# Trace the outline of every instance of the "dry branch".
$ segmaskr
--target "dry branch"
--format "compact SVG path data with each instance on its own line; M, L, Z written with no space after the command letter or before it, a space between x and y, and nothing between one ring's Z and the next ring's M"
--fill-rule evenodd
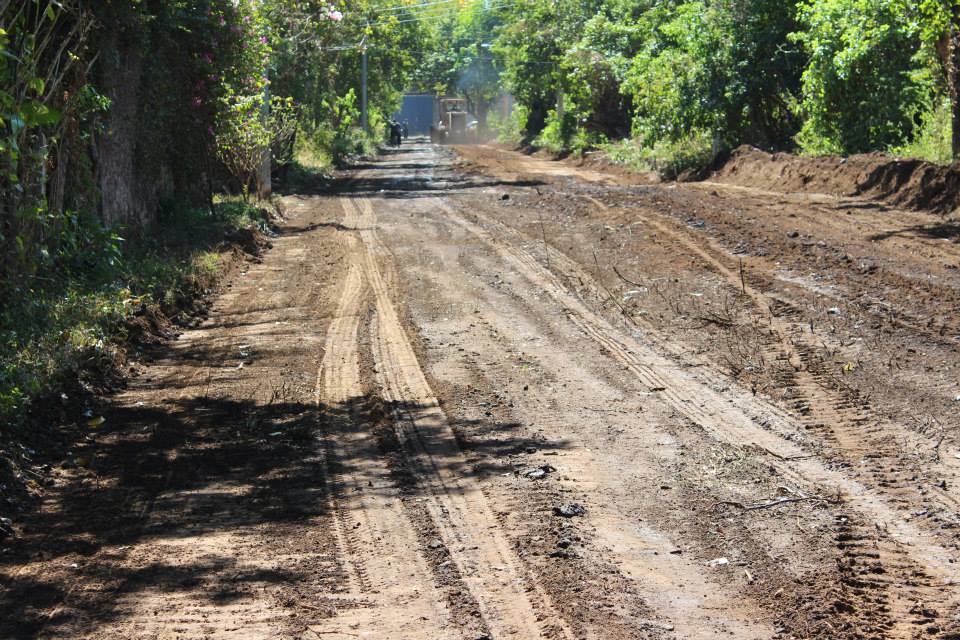
M748 505L735 501L718 501L711 506L709 510L713 510L720 506L731 506L736 507L746 512L772 508L786 504L803 502L807 501L828 503L835 504L836 501L822 496L803 496L799 497L794 497L782 498L765 502Z

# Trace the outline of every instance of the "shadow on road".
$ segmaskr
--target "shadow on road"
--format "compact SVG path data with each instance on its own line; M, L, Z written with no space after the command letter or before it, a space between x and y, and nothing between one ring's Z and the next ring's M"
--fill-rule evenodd
M869 239L873 241L885 240L895 236L904 237L922 237L931 239L952 240L960 237L960 223L952 222L944 222L944 223L929 225L918 225L910 226L905 228L872 235Z
M159 592L167 596L181 594L219 604L252 600L265 588L316 590L319 580L333 593L344 580L333 531L339 482L372 451L394 462L412 454L396 436L391 417L397 412L414 417L424 408L414 404L394 407L371 395L355 398L337 407L272 395L259 386L252 390L250 377L210 384L210 373L225 365L224 348L199 342L158 348L154 357L184 374L177 380L140 381L125 395L108 402L103 414L107 420L74 449L87 468L69 470L61 483L50 489L43 507L21 519L23 533L0 558L0 572L6 585L0 597L0 637L16 638L49 635L87 636L109 624L126 621L130 614L121 603ZM132 562L127 554L216 539L225 534L257 545L267 530L275 538L296 540L321 533L311 552L325 556L323 564L286 562L274 570L247 566L234 550L224 548L209 553ZM512 471L509 457L530 447L547 448L518 435L519 424L488 423L466 422L451 425L489 433L490 437L462 444L469 458L484 461L476 467L466 464L462 455L432 460L460 476ZM401 465L394 465L393 487L369 490L416 497L426 491ZM282 347L263 357L287 360ZM19 577L22 567L39 563Z

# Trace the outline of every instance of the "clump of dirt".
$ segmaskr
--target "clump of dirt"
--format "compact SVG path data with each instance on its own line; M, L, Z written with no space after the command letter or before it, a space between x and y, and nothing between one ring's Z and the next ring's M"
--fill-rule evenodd
M127 337L128 342L135 345L155 345L173 337L172 324L166 314L156 305L144 305L139 310L122 322L122 327Z
M238 247L244 252L252 256L258 257L262 255L267 249L271 248L272 244L267 237L259 228L251 226L233 231L225 235L224 242L220 247L221 251L228 249L232 245Z
M714 181L781 192L814 192L842 196L855 196L879 199L904 208L948 213L960 206L960 163L943 166L916 159L900 160L881 153L855 155L847 157L833 156L804 157L785 153L769 153L750 146L741 146L730 154L727 160L705 177Z

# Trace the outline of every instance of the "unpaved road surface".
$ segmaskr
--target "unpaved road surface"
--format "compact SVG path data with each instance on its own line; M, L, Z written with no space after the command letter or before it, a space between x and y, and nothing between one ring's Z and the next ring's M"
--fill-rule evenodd
M866 202L811 194L781 194L719 184L661 185L481 146L451 150L415 143L349 171L334 193L287 196L287 223L262 261L235 275L203 325L145 357L144 373L104 408L106 420L84 445L92 460L86 469L65 469L0 559L0 637L93 638L750 638L960 638L960 357L960 253L954 220Z

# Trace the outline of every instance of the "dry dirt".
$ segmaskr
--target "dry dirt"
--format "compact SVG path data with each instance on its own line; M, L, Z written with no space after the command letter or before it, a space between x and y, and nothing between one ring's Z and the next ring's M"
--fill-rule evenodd
M17 524L17 538L0 554L0 638L598 638L960 639L960 251L956 219L845 196L755 188L743 180L667 185L483 146L448 149L415 142L345 173L335 193L287 196L288 221L262 262L235 276L201 325L153 351L153 360L126 391L103 402L104 421L82 445L86 468L59 470L40 509Z
M852 155L847 157L835 156L806 157L782 153L770 153L748 146L742 146L731 153L729 158L712 174L712 178L726 183L765 188L780 192L809 192L873 198L904 208L948 213L960 206L960 165L943 166L916 159L896 159L881 153Z

